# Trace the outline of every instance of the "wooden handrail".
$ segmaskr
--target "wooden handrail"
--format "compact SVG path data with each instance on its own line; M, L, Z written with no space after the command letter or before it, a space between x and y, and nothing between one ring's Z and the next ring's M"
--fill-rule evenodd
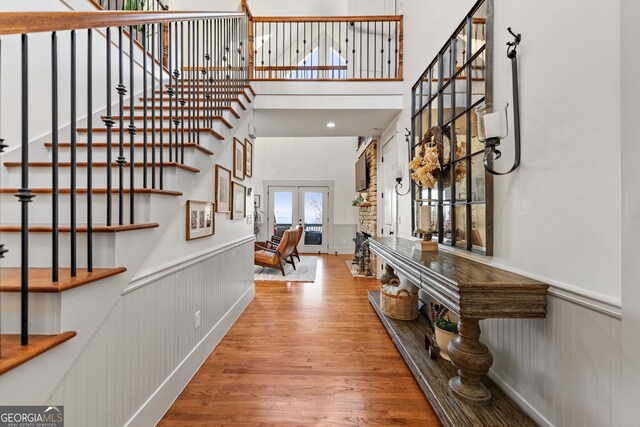
M320 71L343 70L347 70L347 65L339 65L337 66L259 66L255 67L256 71L311 71Z
M98 12L0 12L0 35L8 35L96 28L143 25L162 22L177 22L220 18L243 17L245 13L194 12L164 11L100 11Z
M252 22L402 22L402 15L377 15L373 16L298 16L284 17L268 16L252 17Z

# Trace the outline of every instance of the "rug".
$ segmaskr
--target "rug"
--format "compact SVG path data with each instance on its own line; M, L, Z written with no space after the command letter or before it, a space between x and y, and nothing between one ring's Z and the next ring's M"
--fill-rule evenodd
M299 263L295 257L296 269L295 271L292 265L288 264L286 265L285 270L286 276L283 276L279 269L273 269L260 266L254 266L254 281L268 281L291 282L314 282L316 277L317 264L318 260L318 256L302 256Z
M372 276L367 276L363 275L358 272L358 266L357 264L353 264L353 260L346 260L345 262L347 267L351 273L354 278L372 278Z

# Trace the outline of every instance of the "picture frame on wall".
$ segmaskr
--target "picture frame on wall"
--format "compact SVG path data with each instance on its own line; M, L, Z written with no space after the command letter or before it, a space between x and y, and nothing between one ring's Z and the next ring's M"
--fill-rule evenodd
M261 206L261 196L259 194L255 194L254 197L254 207L256 208L260 208Z
M234 145L233 164L234 162L233 171L233 176L238 179L244 180L245 176L245 146L243 142L236 138L234 138Z
M233 220L238 219L242 219L246 217L246 196L247 192L246 187L236 182L232 182L232 195L231 199L232 203L231 218Z
M232 172L228 169L220 165L216 165L215 176L215 205L217 213L231 213L231 192Z
M186 239L187 241L215 235L215 227L214 202L188 200L186 204Z
M252 142L248 139L244 139L245 147L245 176L250 177L252 177L253 167L253 146Z

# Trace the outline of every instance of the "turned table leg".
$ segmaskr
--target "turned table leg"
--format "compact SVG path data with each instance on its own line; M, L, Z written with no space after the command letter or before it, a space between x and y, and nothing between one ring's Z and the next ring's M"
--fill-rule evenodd
M473 404L481 405L488 403L491 398L491 393L480 381L482 376L488 372L494 360L488 348L478 340L481 334L479 319L461 318L458 322L459 336L450 342L448 346L448 353L454 366L458 369L458 376L450 379L449 386L454 395Z

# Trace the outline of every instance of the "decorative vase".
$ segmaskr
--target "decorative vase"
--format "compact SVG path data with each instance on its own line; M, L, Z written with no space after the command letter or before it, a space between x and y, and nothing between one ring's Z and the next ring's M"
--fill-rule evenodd
M368 197L368 193L367 192L363 192L362 194L361 192L361 196L364 202L366 202Z
M447 351L449 342L458 335L435 326L435 333L436 341L440 350L439 354L444 360L451 361Z

